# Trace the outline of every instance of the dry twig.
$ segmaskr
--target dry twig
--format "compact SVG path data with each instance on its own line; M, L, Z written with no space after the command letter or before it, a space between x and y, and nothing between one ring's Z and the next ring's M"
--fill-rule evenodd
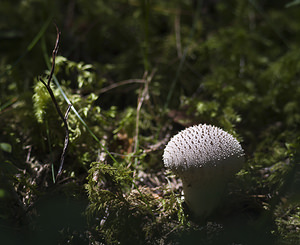
M114 83L95 92L97 94L101 94L113 89L117 88L124 85L136 83L145 83L145 80L143 79L128 79L130 80L125 80L120 82Z
M65 114L64 116L58 104L50 85L54 73L55 67L55 61L59 46L60 32L55 24L57 32L57 33L57 34L55 46L52 53L52 65L50 73L48 78L47 83L41 78L38 79L44 84L44 85L48 91L55 106L58 113L64 124L65 130L66 135L65 136L63 151L61 155L59 168L58 172L56 176L56 181L60 175L62 171L65 156L66 152L69 142L69 132L67 120L69 112L71 108L72 104L69 104Z

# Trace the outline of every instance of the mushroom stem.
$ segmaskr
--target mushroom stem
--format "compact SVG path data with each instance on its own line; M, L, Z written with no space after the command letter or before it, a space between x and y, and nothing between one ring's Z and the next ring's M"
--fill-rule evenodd
M210 215L215 208L217 208L221 200L224 196L224 194L228 180L234 173L226 173L226 171L223 164L231 164L230 159L226 159L222 164L222 166L206 167L207 168L192 169L194 174L189 174L190 178L186 178L181 175L186 204L193 213L197 218L205 218Z
M201 182L197 181L190 181L187 183L183 181L183 188L185 197L185 201L190 210L192 211L193 215L199 219L203 219L209 216L212 212L218 205L223 196L224 191L225 187L224 183L217 180L217 182L209 183L209 189L207 185L203 186Z

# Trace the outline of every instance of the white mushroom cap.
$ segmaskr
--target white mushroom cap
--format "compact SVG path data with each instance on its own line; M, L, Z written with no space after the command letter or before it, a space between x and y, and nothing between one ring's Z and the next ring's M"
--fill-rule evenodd
M192 211L197 216L207 216L216 205L220 196L223 191L227 179L239 170L244 162L244 153L240 144L233 136L219 128L214 126L203 124L191 127L180 132L171 139L165 148L163 156L164 165L172 170L182 179L186 202Z

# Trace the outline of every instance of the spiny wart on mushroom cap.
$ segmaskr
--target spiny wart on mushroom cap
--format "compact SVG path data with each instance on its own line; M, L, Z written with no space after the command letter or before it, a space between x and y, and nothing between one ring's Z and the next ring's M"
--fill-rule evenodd
M175 171L178 170L188 170L189 168L210 167L215 166L218 164L222 164L222 160L233 157L239 158L243 156L244 154L243 150L240 144L232 135L217 127L204 124L194 126L190 127L180 132L171 139L164 150L163 160L165 166Z
M191 127L180 132L171 139L165 148L163 156L164 165L174 171L182 180L185 201L191 212L199 219L205 219L211 213L213 209L217 207L220 200L223 195L227 180L239 170L244 162L244 153L240 144L233 136L219 128L214 126L203 124Z

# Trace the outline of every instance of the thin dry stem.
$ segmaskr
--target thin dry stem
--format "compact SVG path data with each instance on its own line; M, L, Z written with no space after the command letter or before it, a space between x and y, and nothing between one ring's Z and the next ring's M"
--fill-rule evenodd
M174 21L175 30L176 46L177 50L178 58L181 58L182 56L182 47L181 42L180 25L180 12L179 10L175 17L175 23Z
M147 70L144 75L143 80L145 81L143 90L140 95L138 99L137 111L136 120L135 139L134 153L136 153L138 149L139 145L138 134L139 136L139 127L140 111L143 103L148 96L149 98L148 87L149 89L149 84L151 81L156 71L155 68L150 75L151 76L147 76L148 74Z
M70 111L72 105L70 104L69 104L65 114L64 116L59 106L52 90L50 84L51 83L55 68L55 61L59 46L60 35L61 33L56 25L55 26L57 31L57 35L55 45L52 54L52 65L50 73L48 78L47 83L41 78L39 79L44 85L48 91L55 106L56 110L58 113L64 124L66 134L64 144L63 151L61 155L59 169L56 177L56 181L60 175L62 171L64 160L69 142L69 132L67 120L68 119L68 115Z

